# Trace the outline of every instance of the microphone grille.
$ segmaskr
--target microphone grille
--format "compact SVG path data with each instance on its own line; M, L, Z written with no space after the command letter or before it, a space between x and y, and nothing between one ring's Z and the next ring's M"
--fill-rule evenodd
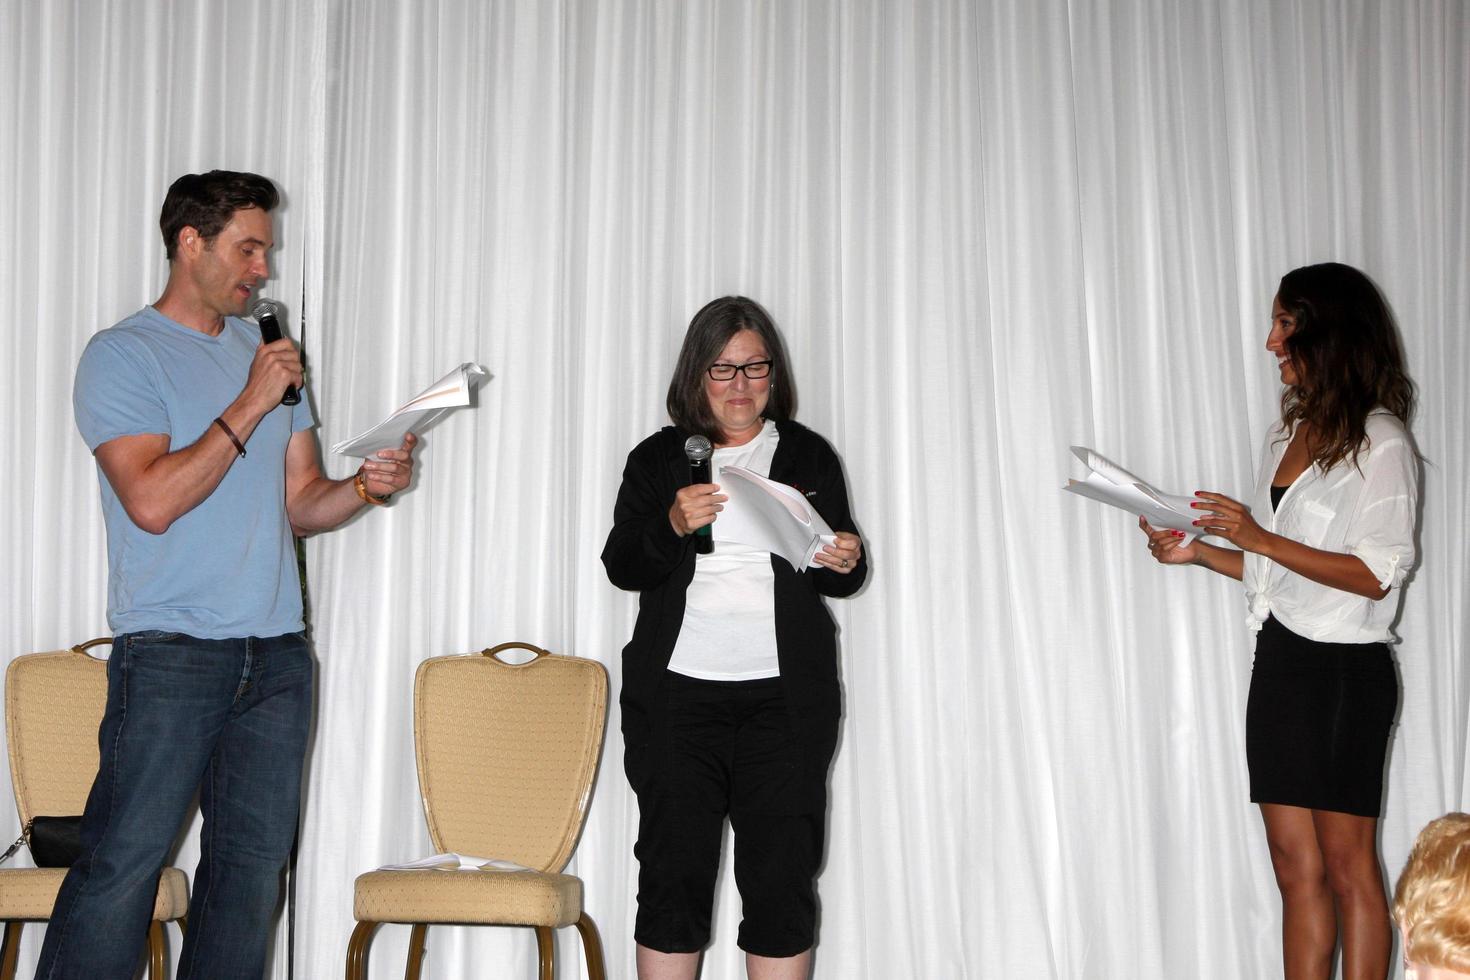
M692 435L686 439L684 446L686 457L692 462L698 462L709 459L712 453L712 446L710 440L702 435Z
M277 316L277 305L271 300L262 298L256 303L252 309L252 315L257 321L266 317L273 317Z

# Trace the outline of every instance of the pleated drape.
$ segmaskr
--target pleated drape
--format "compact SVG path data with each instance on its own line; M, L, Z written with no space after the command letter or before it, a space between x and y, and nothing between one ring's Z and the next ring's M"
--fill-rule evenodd
M87 337L157 297L166 274L155 216L173 176L216 166L267 172L285 191L270 286L306 351L323 446L360 431L456 363L475 359L493 373L477 404L426 434L412 491L305 547L320 687L296 887L295 977L328 977L342 970L356 873L428 853L413 766L410 689L418 661L516 638L607 663L615 687L637 600L609 586L598 561L625 452L662 422L665 385L688 317L712 296L740 292L764 302L785 332L803 419L841 451L874 575L859 597L829 604L840 629L845 726L832 776L817 978L1254 978L1279 970L1279 908L1258 815L1247 799L1242 726L1251 648L1239 586L1199 571L1155 567L1128 517L1058 492L1075 470L1067 446L1090 445L1170 489L1246 492L1261 433L1277 412L1276 368L1263 347L1274 285L1288 268L1331 258L1361 266L1394 306L1422 404L1413 430L1426 457L1420 567L1407 587L1398 632L1403 699L1389 766L1380 854L1395 877L1420 825L1467 800L1467 400L1470 228L1470 15L1460 1L1105 0L696 0L265 0L256 4L0 0L0 345L8 381L0 407L12 468L1 495L5 658L105 633L105 555L94 468L70 420L71 373ZM636 806L624 780L615 704L600 781L576 860L615 976L632 976ZM530 932L441 928L431 932L426 977L533 969ZM707 980L742 977L734 881L722 880ZM397 976L407 930L384 929L372 975ZM566 976L581 975L577 943L558 940ZM271 976L290 970L282 928Z

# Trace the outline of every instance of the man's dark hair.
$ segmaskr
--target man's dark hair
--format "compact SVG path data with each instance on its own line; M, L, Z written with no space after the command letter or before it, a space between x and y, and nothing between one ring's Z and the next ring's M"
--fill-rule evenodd
M253 173L214 170L203 174L187 174L178 178L170 187L162 207L159 221L167 259L172 260L175 256L179 232L185 227L194 227L206 242L211 241L225 228L235 211L254 207L268 212L279 204L279 194L269 179Z
M716 443L722 442L723 435L710 407L705 385L707 371L733 336L743 330L751 330L760 336L772 363L768 401L763 416L768 419L783 420L793 418L796 407L796 394L783 343L769 314L755 301L742 296L727 296L710 302L695 315L688 328L668 390L667 410L675 425L686 432L705 435Z

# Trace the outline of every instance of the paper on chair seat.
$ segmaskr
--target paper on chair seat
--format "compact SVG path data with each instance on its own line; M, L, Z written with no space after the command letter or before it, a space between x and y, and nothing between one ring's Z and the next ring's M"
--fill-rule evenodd
M408 863L384 865L377 870L412 870L427 869L471 871L482 870L519 871L529 871L534 870L512 862L496 859L475 857L450 852L434 855Z
M1073 446L1070 451L1092 471L1083 481L1069 480L1064 490L1117 507L1130 513L1143 516L1152 527L1181 531L1186 535L1181 544L1187 545L1202 533L1192 522L1200 515L1190 505L1199 498L1165 493L1156 489L1126 470L1090 449Z
M377 425L356 437L339 442L332 446L333 453L366 458L383 449L397 449L408 432L421 433L451 409L471 405L471 393L475 387L489 377L487 370L474 362L464 362L406 403Z
M742 467L726 466L720 468L718 480L722 492L729 498L712 526L715 541L729 541L763 549L783 557L798 571L820 566L812 560L823 545L835 543L835 533L796 488L770 480Z

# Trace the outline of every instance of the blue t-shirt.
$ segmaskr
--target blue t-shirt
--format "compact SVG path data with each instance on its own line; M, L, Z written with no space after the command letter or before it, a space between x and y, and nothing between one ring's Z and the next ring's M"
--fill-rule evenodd
M114 634L144 630L165 630L214 639L278 635L303 629L303 613L294 542L285 508L285 453L291 434L315 425L305 398L296 407L278 406L263 418L246 443L247 455L235 461L211 495L157 536L133 523L99 466L98 471L108 543L109 567L108 623ZM85 348L77 372L72 400L78 429L91 451L117 437L142 434L167 434L171 452L196 442L244 388L260 334L246 321L229 317L217 338L183 326L148 306L120 323L95 335Z

